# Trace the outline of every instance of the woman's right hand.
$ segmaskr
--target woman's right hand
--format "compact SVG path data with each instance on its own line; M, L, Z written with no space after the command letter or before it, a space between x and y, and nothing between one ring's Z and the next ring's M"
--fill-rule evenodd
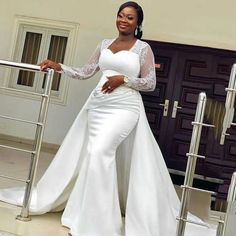
M56 70L54 71L60 72L62 70L61 65L53 61L49 60L46 60L42 61L39 65L42 71L44 71L49 68L52 69Z

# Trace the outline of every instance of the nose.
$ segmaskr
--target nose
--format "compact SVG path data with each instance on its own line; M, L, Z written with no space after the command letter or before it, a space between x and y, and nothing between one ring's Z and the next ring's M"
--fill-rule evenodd
M121 22L127 22L127 17L123 16L121 19Z

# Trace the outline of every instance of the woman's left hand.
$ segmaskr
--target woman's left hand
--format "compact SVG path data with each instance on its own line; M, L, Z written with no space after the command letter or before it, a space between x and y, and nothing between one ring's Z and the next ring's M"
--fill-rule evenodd
M124 76L122 75L114 75L116 76L111 76L107 77L108 79L108 81L104 83L103 87L102 88L102 92L105 93L110 93L115 89L124 83Z

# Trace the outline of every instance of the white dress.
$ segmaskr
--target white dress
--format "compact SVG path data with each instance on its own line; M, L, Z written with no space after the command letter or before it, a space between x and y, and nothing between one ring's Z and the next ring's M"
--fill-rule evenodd
M155 89L155 71L153 54L148 44L138 40L130 50L114 53L108 48L114 40L104 40L96 49L88 64L81 68L73 68L62 65L63 71L69 76L80 79L89 78L100 69L103 73L99 83L93 91L71 127L54 159L34 189L30 209L31 214L41 214L51 211L64 210L61 221L63 225L69 227L73 236L174 236L176 232L176 220L180 203L171 180L159 147L154 138L147 121L141 97L138 91L147 91ZM102 94L101 89L102 85L107 81L107 77L118 74L129 76L129 83L119 87L109 94ZM0 189L0 200L18 205L22 205L23 189ZM192 225L187 225L185 236L216 236L215 229ZM126 217L122 222L122 215Z

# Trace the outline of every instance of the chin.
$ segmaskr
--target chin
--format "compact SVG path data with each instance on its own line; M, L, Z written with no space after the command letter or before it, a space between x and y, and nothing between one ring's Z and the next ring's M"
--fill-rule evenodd
M128 32L123 30L119 30L119 33L125 36L127 36L131 34L132 34L132 32Z

